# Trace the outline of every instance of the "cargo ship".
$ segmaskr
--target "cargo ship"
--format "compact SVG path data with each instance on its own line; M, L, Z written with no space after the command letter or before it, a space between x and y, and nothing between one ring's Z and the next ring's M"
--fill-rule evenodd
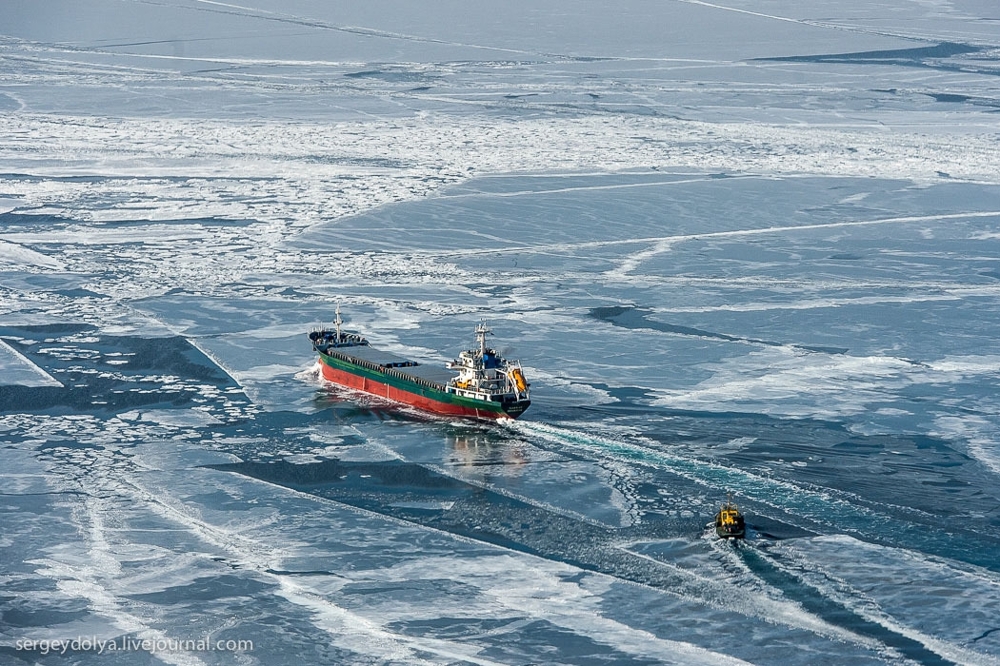
M482 419L517 418L530 406L529 386L519 362L506 360L497 350L487 347L486 337L493 332L483 321L475 329L477 347L461 352L457 359L442 367L428 366L389 352L378 350L359 334L343 331L338 307L334 328L323 328L309 332L309 339L318 355L323 378L336 384L438 414Z

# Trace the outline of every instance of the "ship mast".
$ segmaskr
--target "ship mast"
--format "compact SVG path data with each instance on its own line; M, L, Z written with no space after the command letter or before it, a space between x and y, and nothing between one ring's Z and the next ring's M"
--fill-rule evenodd
M480 348L480 358L484 357L486 353L486 338L487 334L491 333L491 329L488 326L485 321L481 321L477 326L475 331Z
M337 335L336 340L338 344L342 341L341 330L341 326L342 322L340 314L340 307L338 302L335 313L336 313L336 317L335 322Z

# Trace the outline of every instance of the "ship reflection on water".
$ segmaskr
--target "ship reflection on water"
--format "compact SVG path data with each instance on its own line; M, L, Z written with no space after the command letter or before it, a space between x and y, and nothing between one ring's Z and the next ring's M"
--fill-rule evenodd
M523 443L499 437L486 433L468 433L464 434L449 434L446 438L452 449L449 463L465 467L475 467L493 465L502 465L507 467L506 474L520 474L521 468L530 461L527 450Z

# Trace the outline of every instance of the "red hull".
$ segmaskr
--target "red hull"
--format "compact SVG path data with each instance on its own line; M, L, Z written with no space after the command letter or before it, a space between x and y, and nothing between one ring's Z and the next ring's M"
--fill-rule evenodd
M379 381L342 371L320 362L324 378L339 385L439 414L453 416L479 418L511 418L506 412L481 409L437 400L401 389Z

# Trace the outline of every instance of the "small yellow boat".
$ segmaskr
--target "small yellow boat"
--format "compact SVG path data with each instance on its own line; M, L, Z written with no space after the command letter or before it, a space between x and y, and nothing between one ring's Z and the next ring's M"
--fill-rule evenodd
M727 498L727 501L722 506L715 518L715 526L717 535L721 538L743 538L745 535L745 521L736 504L731 501L731 498Z

